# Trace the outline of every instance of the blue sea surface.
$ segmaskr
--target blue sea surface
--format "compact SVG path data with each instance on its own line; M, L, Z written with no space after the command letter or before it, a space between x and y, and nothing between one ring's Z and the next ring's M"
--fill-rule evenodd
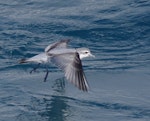
M0 121L149 121L150 119L150 0L64 0L66 1L58 0L0 0ZM89 92L83 92L79 90L65 79L63 72L54 66L49 65L49 71L50 71L47 82L43 82L45 74L45 68L43 64L36 72L31 74L29 73L36 64L19 64L18 60L31 57L44 51L44 48L49 44L63 39L71 39L69 46L74 48L83 47L88 47L96 57L84 59L82 62L85 73L90 86Z

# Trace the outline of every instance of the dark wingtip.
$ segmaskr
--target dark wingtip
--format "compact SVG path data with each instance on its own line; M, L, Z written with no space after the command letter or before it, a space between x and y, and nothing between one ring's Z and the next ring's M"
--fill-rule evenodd
M19 64L24 63L26 63L26 59L22 59L18 61Z
M78 89L84 92L88 92L89 90L89 88L87 87L78 87Z

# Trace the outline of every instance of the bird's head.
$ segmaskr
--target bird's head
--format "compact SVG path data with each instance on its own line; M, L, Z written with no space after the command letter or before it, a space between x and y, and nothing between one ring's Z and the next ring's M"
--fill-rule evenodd
M80 59L88 57L95 57L92 53L91 55L91 51L87 48L78 48L77 51L79 53Z

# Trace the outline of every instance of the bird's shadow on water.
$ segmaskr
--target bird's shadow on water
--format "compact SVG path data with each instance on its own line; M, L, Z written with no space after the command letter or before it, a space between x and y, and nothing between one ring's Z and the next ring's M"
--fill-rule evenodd
M61 77L63 78L59 78L54 81L55 82L52 86L53 89L55 93L57 93L59 96L61 94L62 96L65 92L65 77Z
M54 90L54 94L52 96L51 94L51 99L43 98L42 100L43 104L44 102L45 108L43 111L39 112L39 114L40 116L45 118L46 116L48 121L66 121L68 116L72 114L71 113L70 107L68 103L68 99L66 98L64 98L65 92L65 77L61 77L63 78L59 78L55 80L52 86L53 90Z
M110 112L115 112L123 115L118 115L118 117L136 119L150 118L150 109L148 109L144 107L133 106L119 103L103 102L92 101L74 98L75 97L70 97L66 96L65 91L65 78L60 78L55 80L53 85L52 87L54 91L54 94L50 95L48 95L36 96L42 94L32 94L30 102L30 104L26 106L29 111L23 114L29 119L36 120L40 118L41 120L50 121L65 121L69 119L71 119L71 117L77 115L74 108L77 108L73 106L76 105L78 106L76 107L84 107L83 110L84 112L85 110L84 109L93 110L93 113L95 108L96 112L98 110L101 112L103 110ZM20 118L22 121L21 115L17 117L20 121ZM117 115L114 115L114 117L117 117ZM33 114L31 113L36 112Z
M65 90L65 79L63 76L62 78L56 79L52 85L53 93L52 95L44 94L40 94L31 92L27 92L31 94L30 100L30 104L28 105L24 105L24 107L29 111L25 111L22 115L21 113L17 118L18 121L23 120L25 119L35 121L39 120L54 121L65 121L67 116L68 116L70 112L69 109L70 107L67 102L67 98L64 98ZM34 119L33 117L34 115Z

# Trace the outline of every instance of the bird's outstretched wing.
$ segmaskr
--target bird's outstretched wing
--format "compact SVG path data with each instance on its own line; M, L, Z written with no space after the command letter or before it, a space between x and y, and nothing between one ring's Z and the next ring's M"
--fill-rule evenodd
M67 80L71 82L77 87L81 90L86 91L88 91L89 87L85 76L84 71L83 73L82 63L79 57L79 55L76 51L75 53L66 53L53 55L53 57L51 54L51 62L53 63L65 72L65 76Z
M62 40L58 42L53 43L49 45L45 48L45 52L47 53L51 50L57 48L66 48L68 43L69 43L70 39L64 39L66 40Z

